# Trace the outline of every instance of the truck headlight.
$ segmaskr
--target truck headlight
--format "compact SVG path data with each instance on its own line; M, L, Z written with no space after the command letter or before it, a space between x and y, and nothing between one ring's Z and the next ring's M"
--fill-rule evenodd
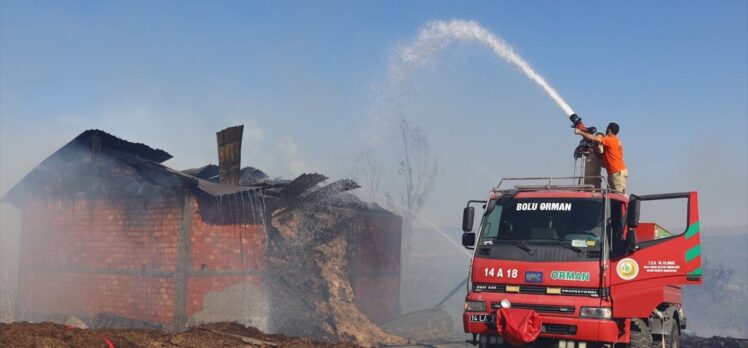
M611 308L607 307L581 307L580 317L587 318L608 319L612 318L612 312Z
M474 311L485 312L486 310L486 303L482 301L465 301L464 307L465 311Z

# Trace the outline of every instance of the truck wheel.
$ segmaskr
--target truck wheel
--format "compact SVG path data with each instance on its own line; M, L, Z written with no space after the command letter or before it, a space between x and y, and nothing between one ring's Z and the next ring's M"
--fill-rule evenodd
M680 348L680 331L678 328L679 324L676 320L671 327L670 334L664 337L665 348ZM662 335L653 335L652 344L652 348L662 348L663 339Z
M648 325L642 320L637 318L631 320L630 331L630 338L631 340L629 346L631 348L652 348L652 337Z

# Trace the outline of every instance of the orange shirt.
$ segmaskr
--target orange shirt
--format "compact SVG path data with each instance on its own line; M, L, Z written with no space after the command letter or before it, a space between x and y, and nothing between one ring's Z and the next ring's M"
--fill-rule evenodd
M627 168L623 160L623 151L621 142L616 135L610 134L612 135L603 136L601 143L604 149L602 156L603 165L606 169L609 175L610 175Z

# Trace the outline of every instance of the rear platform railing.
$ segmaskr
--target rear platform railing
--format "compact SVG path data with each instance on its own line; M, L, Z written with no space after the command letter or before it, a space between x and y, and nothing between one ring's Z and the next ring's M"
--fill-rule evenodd
M496 191L509 190L501 187L505 182L530 181L535 182L542 181L542 184L515 185L513 189L520 191L536 191L540 190L551 191L570 191L593 192L610 192L610 188L606 178L602 176L572 176L568 177L516 177L502 178L497 186L492 191ZM598 178L601 183L601 188L591 184L578 184L590 180L597 180ZM557 183L560 181L568 181L571 183Z

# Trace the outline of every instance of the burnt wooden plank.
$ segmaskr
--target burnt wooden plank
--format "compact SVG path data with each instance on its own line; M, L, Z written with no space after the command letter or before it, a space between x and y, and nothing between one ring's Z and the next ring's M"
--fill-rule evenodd
M218 147L219 165L219 177L220 183L234 185L238 185L240 176L241 148L243 129L243 125L228 128L216 133Z
M318 184L328 179L326 176L316 173L312 173L310 174L302 174L287 185L277 194L278 198L288 200L293 199L299 196L306 191Z

